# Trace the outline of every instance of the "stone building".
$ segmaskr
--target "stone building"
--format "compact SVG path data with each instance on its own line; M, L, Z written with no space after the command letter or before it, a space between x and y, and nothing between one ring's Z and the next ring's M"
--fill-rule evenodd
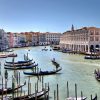
M31 32L32 34L32 46L35 46L39 44L39 32Z
M59 33L51 33L47 32L45 33L46 37L46 42L47 44L51 44L58 45L60 41L60 38L61 34Z
M100 48L100 28L92 27L84 27L80 29L74 30L74 26L73 25L70 31L68 31L64 32L61 37L60 40L60 47L65 49L77 52L81 52L84 53L89 52L87 53L94 52L99 52Z

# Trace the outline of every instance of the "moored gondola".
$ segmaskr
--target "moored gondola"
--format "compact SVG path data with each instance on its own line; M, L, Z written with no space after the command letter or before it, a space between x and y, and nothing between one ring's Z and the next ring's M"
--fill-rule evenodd
M33 62L27 62L29 63L24 63L14 64L10 63L12 64L8 63L4 64L4 66L14 67L14 66L18 67L19 66L28 66L33 64Z
M28 63L33 61L33 59L29 60L22 61L12 62L14 61L10 62L6 61L6 63L13 64L21 64Z
M100 56L95 56L87 55L83 58L86 59L96 60L100 59Z
M23 85L20 85L13 89L14 88L7 88L3 89L5 88L1 89L0 90L0 94L1 96L3 92L3 94L8 94L13 92L14 91L19 90L17 89L24 87L22 86L26 85L26 80Z
M8 57L17 57L17 54L11 53L13 54L8 54Z
M46 95L49 91L50 90L43 89L43 90L32 94L21 96L16 97L12 98L12 96L7 96L3 97L3 100L41 100L42 97L43 99L44 100L44 95Z
M29 66L18 66L20 67L16 66L18 67L12 67L6 66L3 68L11 70L16 70L27 69L31 69L39 65L37 64L33 64Z
M37 97L37 100L41 97L48 93L49 90L44 90L46 89L43 90L39 92L28 95L17 97L16 97L12 100L36 100Z
M62 70L62 67L57 68L56 70L50 71L45 71L33 72L22 72L26 75L36 75L34 76L42 75L50 75L55 74L61 70Z

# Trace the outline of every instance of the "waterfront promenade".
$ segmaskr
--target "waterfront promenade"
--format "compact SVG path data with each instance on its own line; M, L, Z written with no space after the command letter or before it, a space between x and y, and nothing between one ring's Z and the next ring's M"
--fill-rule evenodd
M25 59L23 58L25 57L22 56L28 52L30 60L32 57L33 59L37 64L38 62L38 67L42 69L43 70L53 70L54 68L54 66L52 64L51 59L55 58L60 64L62 68L62 72L61 70L58 74L48 76L44 76L44 83L48 83L49 81L50 87L50 100L54 100L54 90L56 90L56 85L59 84L59 100L65 100L67 93L67 88L66 84L68 80L69 82L70 97L75 95L74 90L74 84L77 83L78 85L78 96L82 95L81 94L81 91L83 91L84 96L85 96L89 98L92 93L94 97L95 93L99 94L98 95L98 100L100 99L99 93L100 95L100 88L99 90L100 85L98 81L97 82L94 76L94 73L93 73L95 69L100 68L100 61L98 60L86 60L83 55L74 54L70 54L54 51L50 51L50 47L49 46L47 47L48 49L47 51L43 51L41 50L45 47L41 46L39 46L35 47L19 48L14 49L14 53L17 53L19 57L15 58L16 61ZM10 61L13 59L11 58L0 58L1 64L2 62L1 71L2 75L4 75L4 63L6 59L6 61ZM37 77L33 77L35 76L31 77L30 76L30 80L32 84L32 91L34 91L35 83L37 81ZM22 83L29 78L23 74L23 71L20 71L21 75L21 83ZM10 81L13 73L14 72L9 70L8 73L9 75L8 80L9 78L8 85L12 86ZM27 91L27 87L24 87L24 90ZM39 85L39 88L41 88L41 85ZM41 84L40 82L39 84Z

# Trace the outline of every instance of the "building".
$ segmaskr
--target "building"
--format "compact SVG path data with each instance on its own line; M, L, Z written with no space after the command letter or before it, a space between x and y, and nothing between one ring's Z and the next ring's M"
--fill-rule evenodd
M46 42L47 44L51 44L58 45L60 41L60 38L61 34L59 33L51 33L47 32L45 33L46 37Z
M32 46L35 46L39 44L39 32L31 32L32 36Z
M30 32L26 32L24 33L26 37L26 46L31 46L32 44L32 33Z
M2 29L0 29L0 51L6 50L8 47L8 42L7 33Z
M63 48L69 50L77 52L85 53L88 52L88 53L93 52L99 52L100 48L100 28L92 27L84 27L80 29L74 30L74 26L72 25L71 31L67 31L63 33L60 39L60 46L63 50Z
M46 37L45 33L39 33L39 45L47 45L46 38Z
M13 47L20 47L20 43L19 45L20 41L20 37L19 33L13 33Z
M48 44L52 45L50 44L58 45L60 41L60 38L61 34L60 33L56 33L47 32L43 33L39 33L39 44L42 45L50 45Z
M14 39L13 37L14 37L12 32L7 32L8 39L8 43L9 47L10 48L14 47L13 43Z
M24 32L20 32L22 33L19 33L19 41L20 47L25 47L26 45L26 36Z

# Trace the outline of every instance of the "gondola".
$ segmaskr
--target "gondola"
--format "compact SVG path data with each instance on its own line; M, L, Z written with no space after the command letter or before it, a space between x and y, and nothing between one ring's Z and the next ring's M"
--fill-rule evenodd
M96 60L100 59L100 56L95 56L87 55L83 58L85 59L89 59Z
M39 92L27 95L16 97L12 99L12 97L9 98L8 96L8 98L12 100L36 100L37 97L37 100L39 100L39 98L40 98L46 94L47 94L49 90L45 90L45 89L41 91L39 91Z
M34 72L22 72L26 75L32 75L36 76L41 75L50 75L55 74L61 70L62 70L62 67L59 68L53 71L46 71Z
M6 61L6 63L13 64L19 64L28 63L33 61L33 59L29 60L23 61L11 62Z
M28 69L32 69L34 67L38 66L38 64L33 64L29 66L18 66L20 67L16 66L18 67L12 67L6 66L3 68L11 70L15 70Z
M11 49L9 49L4 52L13 52L15 50Z
M11 53L13 54L8 54L8 57L17 57L17 54Z
M0 91L0 95L4 94L8 94L13 92L14 91L19 90L17 89L24 87L22 86L26 85L26 80L23 85L19 85L19 86L13 89L11 88L6 88L2 90L1 88Z
M29 63L24 63L14 64L10 63L12 64L8 63L4 64L4 66L9 66L10 67L17 66L15 67L22 66L28 66L33 64L33 62L27 62Z

